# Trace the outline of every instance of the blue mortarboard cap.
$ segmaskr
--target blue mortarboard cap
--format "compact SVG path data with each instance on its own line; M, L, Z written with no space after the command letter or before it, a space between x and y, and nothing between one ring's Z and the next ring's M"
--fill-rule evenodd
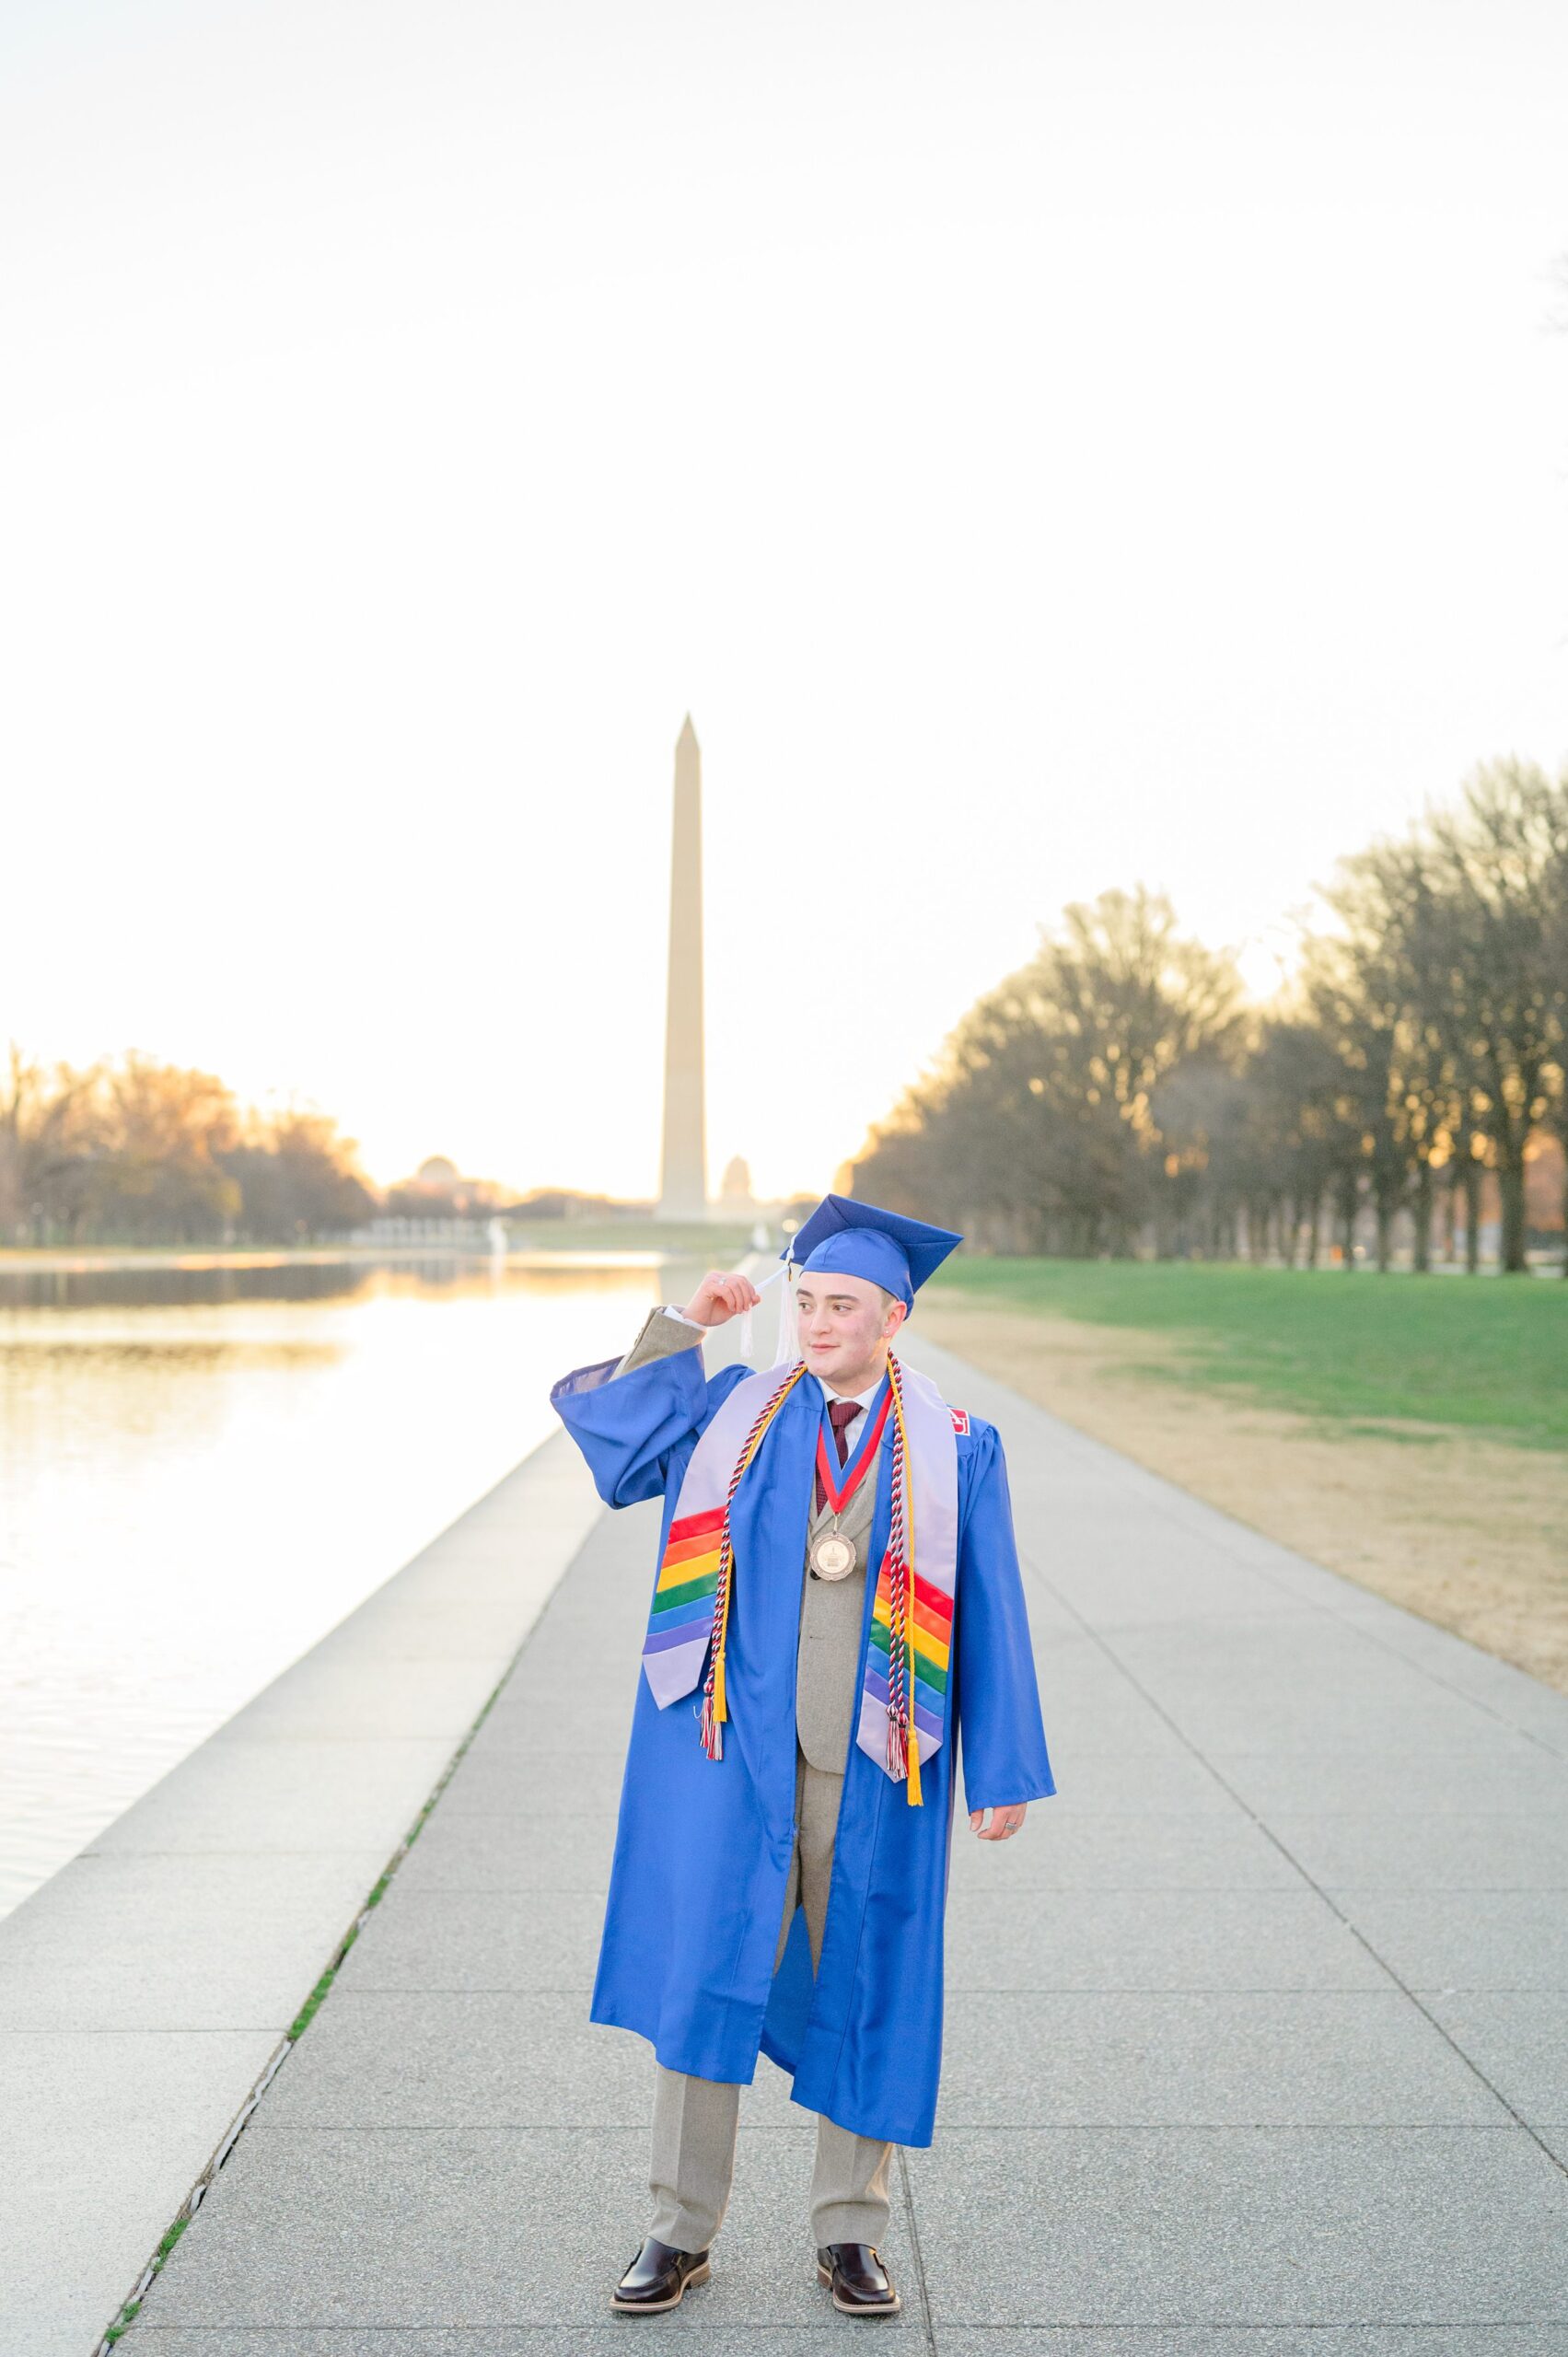
M960 1235L861 1201L830 1192L779 1254L807 1271L854 1274L885 1287L912 1309L914 1292L964 1237Z

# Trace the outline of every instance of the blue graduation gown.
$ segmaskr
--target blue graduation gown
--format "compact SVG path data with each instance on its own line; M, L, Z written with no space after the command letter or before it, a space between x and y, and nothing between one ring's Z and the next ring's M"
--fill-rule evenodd
M1001 1444L993 1426L975 1418L957 1438L959 1542L944 1741L923 1767L921 1807L854 1742L853 1714L819 1974L813 1980L804 1910L797 1907L776 1976L773 1968L795 1824L796 1653L821 1393L812 1379L791 1391L738 1489L730 1513L735 1567L726 1635L724 1757L710 1760L698 1740L701 1688L659 1710L640 1665L590 2019L641 2033L666 2067L715 2080L750 2083L760 2049L793 2076L792 2099L858 2134L921 2147L933 2142L943 2020L943 1926L952 1833L955 1750L960 1747L968 1810L1053 1794ZM665 1498L649 1599L686 1469L701 1432L749 1367L733 1363L708 1377L697 1345L611 1377L617 1360L573 1370L550 1393L610 1507ZM890 1426L880 1446L855 1689L858 1694L889 1515Z

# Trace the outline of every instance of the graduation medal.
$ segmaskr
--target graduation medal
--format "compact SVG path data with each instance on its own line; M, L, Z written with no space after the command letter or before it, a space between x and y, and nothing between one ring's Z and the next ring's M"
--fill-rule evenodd
M819 1579L834 1581L846 1577L854 1566L855 1550L852 1542L842 1536L835 1527L819 1534L812 1542L809 1551L810 1566Z
M819 1579L835 1582L848 1576L854 1565L855 1550L853 1541L842 1535L838 1523L844 1508L874 1463L892 1401L890 1386L873 1425L856 1448L850 1463L841 1469L832 1465L823 1432L819 1431L816 1470L827 1502L833 1509L833 1523L812 1539L807 1557L811 1570ZM842 1482L834 1478L842 1470Z

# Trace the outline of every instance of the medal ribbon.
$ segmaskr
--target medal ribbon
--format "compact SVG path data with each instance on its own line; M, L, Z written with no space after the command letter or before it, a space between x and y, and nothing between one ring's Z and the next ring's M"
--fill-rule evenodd
M893 1400L890 1387L884 1394L880 1410L848 1464L841 1469L831 1461L834 1453L828 1450L826 1428L819 1428L816 1469L827 1503L836 1515L841 1514L872 1466Z

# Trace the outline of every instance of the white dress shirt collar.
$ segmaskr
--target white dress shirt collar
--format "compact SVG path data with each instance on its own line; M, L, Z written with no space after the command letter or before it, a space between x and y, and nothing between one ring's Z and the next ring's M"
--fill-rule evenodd
M854 1397L860 1414L868 1414L870 1406L883 1380L880 1376L866 1389L854 1395L842 1395L832 1390L826 1380L819 1375L816 1376L825 1401L829 1404L842 1397ZM846 1432L857 1438L863 1428L854 1417L847 1421Z

